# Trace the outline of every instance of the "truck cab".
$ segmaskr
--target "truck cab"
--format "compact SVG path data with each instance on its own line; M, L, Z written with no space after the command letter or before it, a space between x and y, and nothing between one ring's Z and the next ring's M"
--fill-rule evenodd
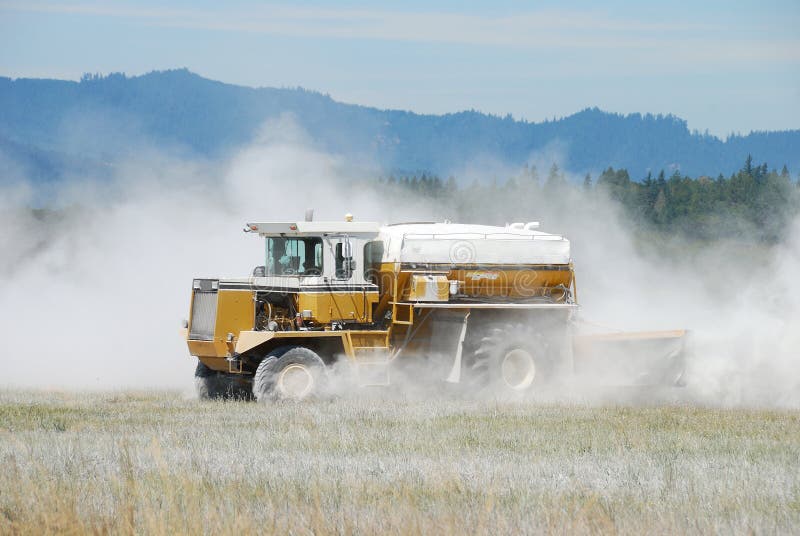
M265 265L255 270L249 283L257 292L256 300L266 305L265 312L269 315L270 306L284 306L292 316L272 319L283 329L292 329L285 321L295 321L295 327L338 328L347 325L366 325L372 323L373 306L378 300L378 287L370 276L370 266L367 262L368 245L378 237L378 223L345 221L341 222L288 222L248 223L245 230L263 236L265 247Z

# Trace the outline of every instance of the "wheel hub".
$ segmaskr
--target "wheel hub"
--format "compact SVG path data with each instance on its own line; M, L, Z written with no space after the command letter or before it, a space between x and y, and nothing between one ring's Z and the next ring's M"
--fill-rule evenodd
M501 372L504 383L510 388L514 390L522 390L526 389L533 383L536 373L536 366L533 356L525 350L517 348L507 352L503 358L501 365Z
M299 399L303 398L313 390L315 383L314 375L309 367L298 363L293 363L284 368L279 375L277 385L278 390L282 397L294 399Z

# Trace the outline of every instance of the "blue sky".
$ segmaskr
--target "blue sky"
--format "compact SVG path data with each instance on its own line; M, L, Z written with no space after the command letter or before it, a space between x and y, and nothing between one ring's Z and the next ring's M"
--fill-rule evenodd
M497 1L493 2L295 2L289 3L182 1L0 1L0 76L78 79L85 72L141 74L156 69L186 67L206 77L249 86L305 87L325 92L337 100L385 108L408 109L423 113L442 113L473 109L535 121L568 115L591 105L615 112L672 113L688 120L690 128L723 136L732 132L800 128L800 1L550 2Z

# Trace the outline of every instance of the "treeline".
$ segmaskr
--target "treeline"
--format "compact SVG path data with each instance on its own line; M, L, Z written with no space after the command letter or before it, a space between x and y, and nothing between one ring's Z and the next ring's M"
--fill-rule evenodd
M749 155L741 169L727 177L721 174L714 178L706 176L693 178L676 171L668 176L663 170L655 175L650 173L636 181L625 169L608 168L595 178L588 174L581 180L571 180L554 163L544 177L534 166L526 166L517 174L504 180L493 179L489 182L476 182L461 188L454 177L443 178L429 173L382 177L379 182L382 188L419 196L453 206L478 206L482 203L506 204L510 207L527 203L531 206L561 202L579 210L585 201L609 199L618 204L633 223L647 230L676 233L689 237L707 240L742 237L773 242L781 240L792 221L800 212L800 182L793 180L786 165L779 171L769 168L767 163L756 164Z
M263 138L263 132L272 131L280 139L283 121L289 121L306 134L314 148L352 162L368 162L380 169L425 170L436 173L479 166L483 162L503 162L520 167L534 155L543 155L559 150L564 167L581 174L610 165L628 170L638 182L648 170L679 169L692 176L735 172L746 154L781 167L785 162L794 172L800 171L800 129L732 135L724 139L690 130L685 120L671 115L614 114L592 107L562 118L536 123L471 111L429 116L400 110L384 110L337 102L322 93L300 89L240 87L205 79L184 69L135 76L86 74L80 81L0 78L0 152L38 182L52 182L87 175L110 178L113 169L128 162L143 147L158 147L191 158L223 160ZM540 170L546 179L550 162Z

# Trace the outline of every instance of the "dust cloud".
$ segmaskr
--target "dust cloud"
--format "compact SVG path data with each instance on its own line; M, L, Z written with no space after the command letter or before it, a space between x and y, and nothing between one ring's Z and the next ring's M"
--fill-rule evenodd
M338 219L350 211L359 219L384 222L429 219L501 224L513 221L543 221L542 229L566 235L572 241L583 320L618 330L692 329L694 342L683 399L697 404L800 407L800 383L797 370L800 339L800 223L796 224L785 244L752 252L734 243L698 247L675 240L664 246L669 254L641 247L616 205L600 196L588 197L578 189L565 189L556 200L526 198L524 184L505 196L517 202L482 200L474 206L456 206L448 201L388 198L376 187L366 185L376 175L368 166L358 167L323 151L287 116L266 124L254 143L221 162L176 157L148 148L114 170L111 181L85 177L49 187L48 198L59 201L54 213L34 214L25 207L36 205L40 193L10 164L0 195L0 278L0 317L4 346L0 353L1 387L109 389L134 388L175 388L191 392L194 363L177 331L187 314L192 277L244 277L263 260L261 240L241 233L244 221L299 219L307 207L315 207L315 219Z
M370 192L353 191L349 186L359 172L337 157L317 151L289 117L264 124L261 137L223 163L172 158L150 148L117 168L110 182L88 177L53 186L47 197L58 200L57 214L36 218L26 206L36 205L37 192L20 172L9 174L0 194L0 243L3 253L0 263L0 323L5 343L0 358L3 374L0 384L7 387L78 388L192 388L194 364L178 334L182 319L187 317L192 277L245 277L263 261L261 241L241 232L245 221L298 219L307 207L316 207L316 219L340 219L348 210L361 219L396 219L415 215L414 209L400 212Z
M685 388L673 394L678 400L698 404L753 407L800 407L800 280L800 221L795 221L787 231L787 240L777 245L756 244L752 237L697 243L680 236L637 238L634 224L623 213L621 207L597 189L588 194L579 187L558 189L545 199L526 196L524 183L507 192L500 192L496 204L482 203L465 211L462 218L490 218L492 222L542 220L542 229L569 237L577 276L578 297L581 306L576 327L586 333L599 332L687 329L691 331ZM621 400L612 390L598 393L580 384L570 396L579 400L610 402ZM534 155L534 162L556 161L560 155ZM571 184L581 184L582 178L570 177Z

